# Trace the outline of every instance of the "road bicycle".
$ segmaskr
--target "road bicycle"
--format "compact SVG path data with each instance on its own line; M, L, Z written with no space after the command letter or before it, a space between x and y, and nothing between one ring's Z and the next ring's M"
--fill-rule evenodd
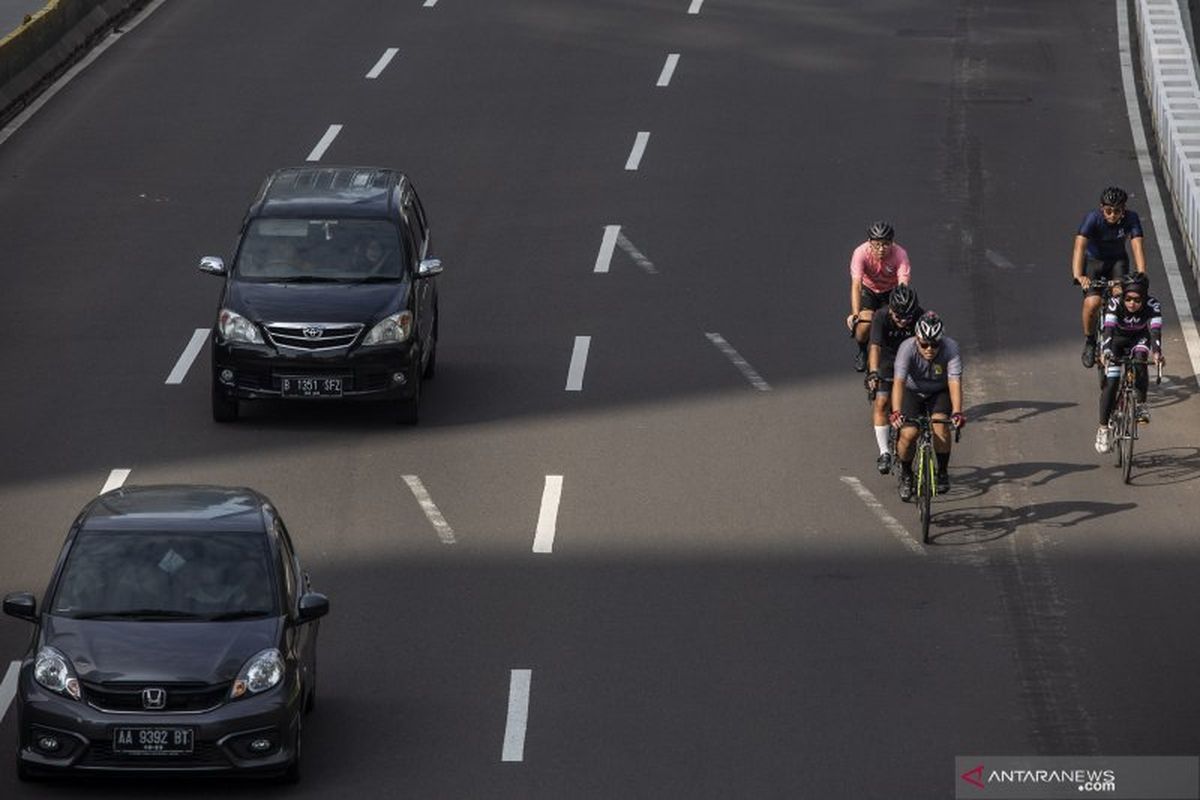
M920 522L923 543L929 544L929 530L932 513L932 499L937 493L937 463L933 440L932 428L934 424L953 425L950 420L932 420L927 413L918 417L905 419L903 424L913 424L919 429L916 444L916 452L913 463L914 479L914 488L913 499L917 507ZM961 429L955 428L955 442L960 441Z
M1131 476L1131 469L1135 442L1138 438L1139 422L1136 389L1136 366L1146 364L1145 359L1136 359L1127 355L1119 360L1120 375L1115 406L1109 420L1111 428L1111 439L1116 456L1116 465L1122 469L1123 482L1129 484ZM1161 363L1157 364L1156 386L1161 383Z

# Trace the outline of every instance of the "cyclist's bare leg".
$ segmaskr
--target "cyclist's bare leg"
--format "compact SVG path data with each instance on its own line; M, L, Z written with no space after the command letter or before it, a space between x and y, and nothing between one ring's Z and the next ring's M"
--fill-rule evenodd
M854 337L860 346L866 346L868 342L871 321L873 317L873 311L868 309L862 309L859 314L854 330Z
M943 453L947 454L951 452L952 444L952 440L951 433L952 427L949 423L949 417L939 414L937 415L931 415L934 449L936 453Z
M1087 337L1093 334L1093 329L1094 318L1098 310L1102 304L1102 296L1087 294L1084 299L1082 309L1082 324L1084 336Z

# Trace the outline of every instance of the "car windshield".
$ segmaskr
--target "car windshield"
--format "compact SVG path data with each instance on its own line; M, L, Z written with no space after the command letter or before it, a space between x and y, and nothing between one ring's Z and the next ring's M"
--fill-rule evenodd
M241 243L233 271L239 278L262 282L356 282L374 280L397 280L404 276L406 265L396 224L382 219L324 219L258 218L251 222Z
M277 604L265 537L261 533L118 532L82 532L77 536L64 567L51 607L51 614L80 618L200 620L264 617L276 614Z

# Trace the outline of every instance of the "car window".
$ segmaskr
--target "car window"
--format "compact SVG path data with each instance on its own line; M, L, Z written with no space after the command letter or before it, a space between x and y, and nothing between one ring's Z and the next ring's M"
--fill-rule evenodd
M401 278L405 273L409 257L401 246L396 224L382 219L328 219L256 218L248 225L236 255L233 271L240 278L253 281L358 281L371 278Z
M52 614L77 617L106 617L143 619L176 618L252 617L278 614L278 604L266 539L262 533L164 532L82 532L77 536L67 556L50 609Z
M295 559L288 542L288 537L281 523L277 520L274 525L279 548L279 555L281 563L281 568L284 579L287 603L294 605L298 595L297 590L298 582L295 565Z
M415 237L418 243L418 249L425 243L425 239L427 232L427 226L422 209L414 191L410 191L409 196L410 202L406 205L409 211L408 216L414 232Z

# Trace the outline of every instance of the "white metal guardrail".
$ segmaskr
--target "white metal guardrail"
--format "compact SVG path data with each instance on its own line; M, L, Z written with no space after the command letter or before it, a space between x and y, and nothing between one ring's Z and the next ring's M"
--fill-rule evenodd
M1177 220L1181 228L1195 284L1200 287L1200 135L1200 86L1197 82L1193 53L1185 31L1178 0L1134 0L1141 69L1150 105L1152 122L1156 133L1159 161L1175 206Z

